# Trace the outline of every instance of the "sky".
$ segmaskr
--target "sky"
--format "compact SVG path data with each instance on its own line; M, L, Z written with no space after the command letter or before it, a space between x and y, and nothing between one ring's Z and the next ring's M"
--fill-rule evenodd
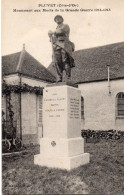
M20 0L2 0L2 55L6 55L18 52L22 50L23 43L25 43L25 47L26 51L39 61L46 67L51 63L52 59L52 51L51 42L49 41L48 32L50 30L55 30L57 25L54 21L54 17L59 14L63 16L64 20L64 23L70 25L70 39L75 45L75 50L77 50L110 44L124 41L124 0ZM13 11L13 9L20 10L32 10L29 12L25 12ZM100 9L104 11L96 11L96 9ZM86 9L91 9L94 11L89 11ZM35 12L34 10L40 10L39 12ZM68 8L72 11L67 11ZM110 11L105 11L106 8ZM43 11L44 8L47 11Z

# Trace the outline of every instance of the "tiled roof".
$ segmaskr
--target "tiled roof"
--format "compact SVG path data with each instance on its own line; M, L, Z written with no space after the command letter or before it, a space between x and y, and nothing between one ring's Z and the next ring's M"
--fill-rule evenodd
M21 52L16 53L9 55L3 56L2 59L2 71L3 75L7 75L17 73L21 73L21 74L26 76L31 77L42 80L50 82L55 82L56 80L54 76L39 62L32 56L26 51L24 50Z
M16 53L8 55L2 57L2 71L3 75L8 75L16 72L17 64L18 64L21 52L17 52L19 53Z
M110 79L113 79L124 78L124 42L120 42L122 43L117 43L93 48L80 50L76 51L73 53L75 61L75 65L77 65L73 68L72 69L72 79L74 83L92 82L93 81L107 80L107 66L109 63L110 67ZM55 70L52 63L51 63L48 68L48 69L52 74L56 75Z

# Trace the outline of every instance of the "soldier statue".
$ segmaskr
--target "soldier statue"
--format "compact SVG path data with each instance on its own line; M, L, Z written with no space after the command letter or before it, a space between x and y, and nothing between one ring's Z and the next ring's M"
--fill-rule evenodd
M70 28L69 27L67 24L63 24L63 17L59 15L58 15L56 16L55 16L54 20L57 24L57 28L56 28L55 32L49 31L48 34L52 43L53 55L53 62L56 68L57 76L57 82L62 82L63 72L65 69L67 80L70 79L71 75L71 68L75 66L74 61L72 54L72 53L74 50L74 43L72 43L69 39Z

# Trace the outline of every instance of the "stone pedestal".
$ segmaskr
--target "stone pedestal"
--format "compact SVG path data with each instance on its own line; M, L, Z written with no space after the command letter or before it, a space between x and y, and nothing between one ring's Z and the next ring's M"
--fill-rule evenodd
M84 164L89 163L89 154L84 152L84 141L81 135L81 94L80 90L71 86L63 85L64 86L45 87L43 94L43 137L40 141L40 154L34 156L34 163L39 165L70 170Z

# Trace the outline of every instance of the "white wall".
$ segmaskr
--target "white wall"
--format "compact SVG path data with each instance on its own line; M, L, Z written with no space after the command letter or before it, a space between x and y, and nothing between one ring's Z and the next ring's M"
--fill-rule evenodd
M16 74L11 74L13 75L4 76L4 80L5 80L7 84L14 84L12 85L16 84L19 84L20 80L19 76Z
M124 118L122 119L117 118L116 115L116 95L120 92L124 92L124 79L119 79L121 80L114 80L110 82L111 86L111 95L109 95L108 90L108 83L107 81L97 82L87 83L79 84L79 88L81 91L81 93L84 98L84 118L82 121L82 129L101 130L107 130L111 129L124 130Z
M43 133L42 114L42 96L37 96L36 94L32 93L22 93L21 97L21 101L22 117L22 127L23 141L24 139L26 144L26 142L31 143L39 143L40 139L41 138Z
M32 78L30 78L22 76L22 83L25 83L31 86L35 86L40 87L38 86L42 87L44 87L49 83L44 81L43 81Z
M48 83L49 84L48 82L44 81L29 77L23 76L21 76L22 85L24 83L25 83L31 86L45 87ZM13 75L4 76L4 80L5 80L7 84L19 84L20 80L20 76L17 74L11 74Z
M22 133L25 134L36 134L37 132L37 108L36 95L32 93L22 93L21 98L21 102L22 108L21 106L22 112Z

